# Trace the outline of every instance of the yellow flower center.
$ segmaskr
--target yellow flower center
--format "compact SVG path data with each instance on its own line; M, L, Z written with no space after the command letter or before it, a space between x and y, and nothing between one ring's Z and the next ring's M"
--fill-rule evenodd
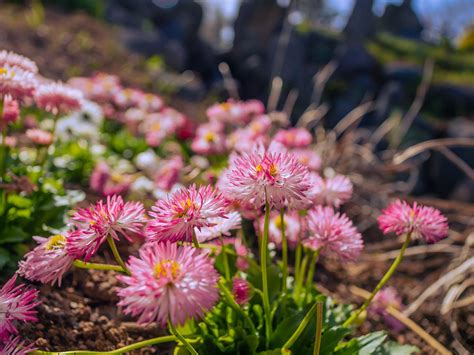
M269 174L274 177L278 174L278 168L275 164L271 164L268 171L269 171Z
M154 270L154 274L155 278L159 279L162 278L167 278L176 279L180 274L181 269L181 265L177 262L173 260L169 259L165 259L155 265Z
M231 104L229 103L222 103L220 106L222 110L226 111L227 113L231 108Z
M215 134L212 132L208 132L204 137L205 140L210 143L214 142L216 137L215 138Z
M48 241L45 246L45 249L48 250L60 249L64 248L66 242L66 238L62 235L58 234L59 235L52 236Z
M258 164L255 168L256 172L260 173L261 171L262 173L263 168L261 164Z
M190 198L187 198L185 202L184 201L180 203L180 207L183 209L179 211L175 214L176 219L177 218L181 218L185 216L193 205L193 204Z
M5 68L0 68L0 75L3 74L7 74L8 72L9 71Z
M277 229L278 228L280 231L283 230L280 216L279 216L274 219L274 223Z
M151 129L153 131L159 131L161 126L159 122L156 122L152 124Z

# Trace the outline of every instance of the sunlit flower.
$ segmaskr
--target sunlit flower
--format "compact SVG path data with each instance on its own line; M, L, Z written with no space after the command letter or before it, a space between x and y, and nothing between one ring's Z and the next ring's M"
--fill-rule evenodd
M49 84L44 84L40 85L35 92L34 97L35 102L38 107L57 115L79 110L81 108L83 97L82 92L61 83L51 83Z
M316 171L320 170L322 163L320 155L317 153L312 149L306 149L302 148L304 149L295 149L291 150L291 153L294 154L298 161L302 164L306 166L311 170Z
M422 239L429 243L434 243L444 238L448 235L448 225L446 217L437 209L420 205L416 202L411 206L404 201L397 200L389 205L378 218L378 224L383 233L387 234L392 232L399 236L403 234L411 233L412 239Z
M216 104L208 108L209 109L205 112L211 121L217 121L230 123L235 124L246 124L251 120L253 116L261 114L264 112L264 106L261 102L256 100L252 100L244 102L240 101L229 100L224 103Z
M26 135L34 144L48 146L52 144L53 140L53 135L49 132L39 129L29 129L26 131Z
M179 155L176 155L167 160L161 160L157 167L157 170L154 176L155 185L159 188L168 191L179 181L179 177L184 166L183 158Z
M30 59L26 57L10 51L2 50L0 53L0 67L8 66L13 68L15 67L20 69L26 72L30 72L34 74L38 73L38 68L35 62Z
M230 166L223 174L227 175L226 185L222 186L224 192L235 199L250 203L258 208L265 204L266 198L270 205L277 208L281 208L285 207L297 209L305 208L309 202L306 195L310 187L308 177L308 172L307 168L298 162L295 157L285 151L279 152L267 150L267 151L256 148L251 154L244 153L234 159Z
M248 281L238 277L233 278L233 287L232 292L235 300L237 304L242 305L240 306L247 304L250 299L251 295L251 289L249 284Z
M118 294L120 299L119 306L123 307L125 313L134 316L139 316L138 323L145 323L157 322L164 327L169 320L175 325L183 325L187 320L192 318L197 319L202 318L205 312L209 311L215 304L219 298L217 286L219 275L213 266L211 261L203 251L189 246L179 246L174 242L146 244L139 252L139 258L130 257L128 267L131 272L131 276L117 276L127 286L118 290Z
M18 321L23 322L33 322L37 321L35 308L38 304L37 300L38 292L37 290L27 288L25 285L21 284L15 286L16 279L16 275L4 284L4 285L0 290L0 341L6 341L13 334L19 334L14 323Z
M33 344L28 345L27 346L23 340L22 342L20 338L21 337L18 336L14 337L10 337L10 338L6 340L5 344L0 344L1 347L2 345L2 349L0 349L0 355L25 355L29 354L36 349Z
M324 179L314 172L310 176L312 184L310 194L310 198L317 204L332 206L338 208L352 197L353 190L353 186L350 180L345 176L341 175L337 175L331 178Z
M20 101L24 101L24 100L32 97L37 85L37 81L34 74L30 72L26 72L19 68L6 66L0 66L0 97L10 96L12 99Z
M67 236L59 234L48 238L38 237L33 237L39 245L31 251L26 254L24 260L19 263L19 274L29 280L34 281L39 281L43 283L51 283L53 286L56 282L61 287L61 282L64 275L72 265L75 258L67 253L66 246Z
M225 142L225 135L223 131L223 127L217 123L207 123L199 126L197 130L196 135L193 140L191 147L193 151L199 154L207 155L214 154L219 154L224 153L226 149Z
M102 104L112 102L115 95L121 90L120 79L116 76L103 73L96 73L93 77L89 78L80 77L72 78L68 81L68 85L82 91L85 96L92 101Z
M4 100L3 105L3 112L2 121L7 124L15 122L18 118L20 114L20 110L18 102L14 100L7 96Z
M221 217L225 217L228 212L228 203L224 198L221 193L217 192L212 186L202 186L198 188L194 185L190 187L181 189L170 195L168 199L157 201L150 212L151 220L147 227L147 235L150 241L183 241L192 242L193 230L213 226L209 218Z
M222 217L217 217L209 218L208 221L211 225L208 227L204 227L195 231L198 241L201 243L221 237L225 237L230 236L232 230L240 229L241 223L241 215L237 212L234 211L227 213L226 218Z
M177 121L178 115L174 113L168 109L166 109L159 113L153 113L148 115L145 119L142 125L142 129L144 133L147 142L150 146L155 147L159 146L162 142L164 140L169 137L176 132L176 129L179 124L179 121Z
M289 248L293 249L296 247L302 234L302 227L300 221L300 217L297 212L292 212L288 213L285 213L284 219L285 227L285 233L287 240ZM281 248L282 244L282 233L283 227L281 221L280 214L277 212L273 212L270 217L269 230L269 240L277 246L275 247ZM263 235L264 225L264 217L262 216L255 222L256 226L260 233L260 235Z
M380 290L375 296L370 305L367 309L369 315L377 315L382 317L385 322L393 331L398 332L405 328L404 324L399 321L388 312L387 309L388 307L392 307L398 310L402 310L403 308L402 300L395 288L391 287L387 287Z
M307 129L303 128L291 128L286 130L280 129L275 135L274 140L281 143L288 148L299 148L306 147L311 144L312 138L311 133Z
M129 189L130 185L130 181L126 175L111 172L113 171L105 161L101 161L96 164L90 177L90 181L89 181L91 189L95 191L104 196L108 196L117 194L121 194L125 192Z
M345 214L335 213L332 207L327 207L317 206L308 212L307 221L307 229L310 236L303 241L304 246L315 251L320 250L321 254L337 257L342 260L355 260L360 254L363 248L363 242L362 237L357 231L353 224Z
M84 255L84 260L87 261L96 253L100 246L104 243L108 236L118 240L120 234L128 240L132 242L134 236L143 234L143 228L146 218L143 205L139 202L124 202L121 196L114 195L108 197L105 203L101 200L91 207L77 210L72 217L73 222L76 228L70 235L67 242L67 251L78 258Z
M253 143L259 140L268 141L268 137L267 134L270 128L272 123L270 118L266 115L259 115L252 120L247 126L235 130L229 134L226 141L226 145L229 150L233 149L239 152L249 152L253 150L254 144Z

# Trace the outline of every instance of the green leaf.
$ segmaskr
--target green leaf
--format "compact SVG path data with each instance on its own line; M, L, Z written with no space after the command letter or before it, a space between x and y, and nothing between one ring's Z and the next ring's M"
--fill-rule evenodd
M377 349L374 353L374 355L410 355L416 353L420 351L416 346L410 345L405 345L397 344L399 343L392 341L390 341L385 343Z
M296 330L307 312L311 307L308 307L304 310L300 311L296 314L285 319L279 323L276 329L273 333L270 342L271 345L275 347L279 347L283 346L286 342Z
M0 233L0 245L2 244L13 243L19 243L24 241L29 238L29 235L22 230L21 228L13 226L10 226L6 228Z
M18 208L23 209L30 208L32 205L32 201L28 198L19 195L13 194L11 195L9 195L7 200L9 204L10 204Z
M326 330L322 333L321 342L320 354L333 354L335 349L339 343L346 335L350 334L350 329L339 326L335 326Z
M385 340L386 340L387 336L383 331L378 331L380 332L376 332L357 338L361 347L359 351L359 355L368 355L373 354L378 347L382 345Z
M0 269L1 269L10 262L11 258L10 253L5 249L0 247Z

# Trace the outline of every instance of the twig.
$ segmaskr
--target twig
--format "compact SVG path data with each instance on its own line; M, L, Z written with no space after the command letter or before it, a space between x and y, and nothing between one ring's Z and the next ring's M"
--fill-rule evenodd
M432 348L436 350L442 354L453 354L434 338L430 335L417 324L405 315L395 308L391 306L387 306L387 312L392 316L409 328L429 344ZM361 297L366 299L370 296L370 292L355 286L350 286L350 290L353 294Z
M433 72L434 68L434 60L428 59L425 63L423 70L423 75L421 83L417 89L416 96L412 104L409 109L405 115L402 119L400 129L397 133L397 137L391 145L391 148L397 148L400 144L406 134L413 123L413 122L420 111L425 100L426 95L430 86Z
M326 115L330 108L324 104L316 108L312 105L309 106L296 123L296 126L301 127L305 127L311 129L315 127L322 119Z
M218 69L223 77L223 82L224 86L228 92L230 97L234 99L234 100L238 100L240 99L236 82L232 75L232 74L229 67L227 63L223 62L222 62L218 65Z
M291 89L288 95L284 105L283 107L283 111L286 115L289 119L290 118L292 113L297 99L299 94L297 89Z
M325 88L328 81L338 67L338 63L335 60L331 60L320 70L314 75L313 80L314 85L313 86L313 90L311 98L311 102L315 107L319 106L323 92Z
M271 88L269 98L267 104L267 111L269 112L276 111L281 94L281 93L283 82L281 78L282 77L277 76L272 79Z
M455 254L459 253L462 249L462 247L458 246L442 244L433 244L431 245L423 245L411 247L406 250L405 256L413 256L421 254L432 253L451 253ZM395 250L389 252L377 254L372 254L366 257L372 260L379 261L383 261L396 258L399 254L399 250Z
M415 312L419 308L423 302L438 291L442 287L446 284L453 281L457 276L462 274L468 271L469 269L474 268L474 257L472 257L456 268L447 273L431 285L403 312L405 315L409 316Z
M410 158L415 156L429 149L433 149L438 148L443 146L448 147L457 146L474 147L474 138L443 138L441 139L435 139L416 144L397 154L393 158L393 163L396 165L402 164L402 163Z
M357 124L364 115L369 112L373 110L375 106L373 101L369 101L358 106L351 111L342 119L338 122L333 131L339 136L345 131L352 126Z

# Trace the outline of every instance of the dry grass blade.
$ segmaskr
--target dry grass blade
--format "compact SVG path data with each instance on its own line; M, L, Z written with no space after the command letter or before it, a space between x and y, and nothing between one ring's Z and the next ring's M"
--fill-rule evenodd
M311 129L317 126L317 125L327 113L329 111L329 107L323 104L316 108L313 106L308 107L301 117L297 120L296 126L301 127L305 127Z
M474 147L474 138L443 138L441 139L435 139L426 141L412 146L397 154L393 158L393 164L397 165L401 164L410 158L415 156L427 150L432 149L436 149L440 147L464 146L465 147Z
M393 142L390 148L397 148L400 144L406 134L413 123L413 122L420 111L424 102L427 93L430 86L434 68L434 61L429 59L425 63L423 71L423 75L422 80L417 90L416 96L412 104L409 109L405 115L402 119L401 125L397 137Z
M433 244L431 245L422 245L408 248L405 253L405 257L418 255L422 254L433 253L444 253L459 254L463 247L459 246L442 244ZM371 259L369 260L384 261L394 259L399 255L400 251L398 250L394 250L389 252L378 254L373 254L366 257Z
M283 112L285 113L287 117L291 117L296 101L298 98L298 94L299 96L298 90L294 89L291 89L288 95L283 108Z
M387 308L387 312L392 316L409 328L418 335L429 344L432 348L436 350L442 354L453 354L434 338L425 331L417 324L394 307L390 306ZM361 297L366 299L370 296L370 292L362 289L355 286L351 286L350 290L353 294Z
M459 266L445 274L445 275L435 282L424 291L403 313L408 316L412 314L420 307L423 302L437 292L443 287L455 281L457 276L462 275L471 269L474 270L474 257L471 257Z
M224 86L228 92L230 97L234 99L234 100L238 100L240 99L236 82L232 75L229 67L227 63L223 62L221 62L218 66L218 68L220 72L223 77L223 82Z
M281 95L282 85L283 87L283 82L281 78L277 76L278 77L274 77L271 84L271 88L270 93L267 104L267 111L270 112L275 111L277 108L278 103Z
M319 106L321 99L323 93L327 83L330 78L338 67L338 63L334 60L331 60L320 70L314 75L313 80L314 84L311 99L312 105Z
M346 130L355 125L360 121L365 114L373 110L375 107L373 100L368 102L364 103L355 108L351 111L342 119L338 122L334 129L337 136L339 136L345 132Z
M474 169L473 169L464 161L455 154L449 149L444 146L435 149L438 151L454 164L461 170L472 180L474 180Z

